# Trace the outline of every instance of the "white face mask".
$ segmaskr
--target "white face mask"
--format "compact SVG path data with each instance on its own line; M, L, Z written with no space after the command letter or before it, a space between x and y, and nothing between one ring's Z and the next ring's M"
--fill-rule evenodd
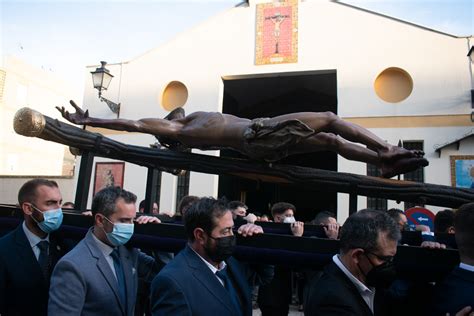
M296 222L295 217L293 216L289 216L291 217L285 217L283 221L283 223L287 223L292 224Z

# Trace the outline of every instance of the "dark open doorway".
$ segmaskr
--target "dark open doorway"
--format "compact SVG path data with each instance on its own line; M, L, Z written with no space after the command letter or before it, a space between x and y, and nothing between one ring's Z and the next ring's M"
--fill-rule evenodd
M317 112L330 111L337 114L337 81L335 69L326 71L312 71L292 73L277 73L246 76L236 76L223 78L224 85L223 112L251 119L261 117L271 117L288 113L301 112ZM219 176L219 196L225 196L231 200L244 200L252 212L269 214L269 209L273 203L284 201L294 204L297 208L296 219L306 221L313 219L317 211L326 210L336 213L337 207L337 193L315 191L314 189L278 184L260 182L227 176ZM296 155L284 159L280 163L337 171L337 154L329 152L320 152L320 153ZM243 157L238 153L231 151L221 150L221 156L228 157Z

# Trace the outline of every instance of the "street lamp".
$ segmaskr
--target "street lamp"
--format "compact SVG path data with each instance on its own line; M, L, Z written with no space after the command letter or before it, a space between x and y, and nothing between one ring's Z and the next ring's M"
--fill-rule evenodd
M92 76L93 84L94 88L98 90L98 96L101 101L106 103L113 113L119 114L120 109L120 103L115 103L109 100L102 96L102 91L107 89L111 81L114 76L110 72L109 70L105 68L106 62L101 60L101 67L95 69L95 71L91 72Z
M471 79L471 114L470 119L471 117L471 122L474 122L474 79L472 73L472 65L470 65ZM467 55L469 57L471 64L474 64L474 46L471 46L471 47Z

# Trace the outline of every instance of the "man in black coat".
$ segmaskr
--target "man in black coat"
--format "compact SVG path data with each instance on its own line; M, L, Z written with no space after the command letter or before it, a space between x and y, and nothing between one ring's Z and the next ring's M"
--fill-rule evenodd
M232 229L234 225L232 214L224 201L211 198L201 198L188 209L184 218L188 244L153 280L151 291L151 300L152 312L153 316L182 315L205 316L210 315L251 316L252 312L250 292L250 288L244 267L231 256L235 245L235 237ZM238 233L246 236L263 233L262 227L252 224L247 224L239 227Z
M459 251L461 263L446 277L444 281L437 284L433 301L434 310L430 315L445 315L449 312L452 316L465 307L470 306L474 308L474 203L469 203L464 205L456 211L454 223L456 241Z
M289 312L289 307L292 297L292 289L291 276L292 272L290 268L283 266L275 266L274 272L274 276L270 283L259 287L257 302L263 316L286 316ZM300 237L304 234L304 223L295 220L294 215L296 211L296 207L292 204L284 202L279 202L272 205L271 212L275 223L289 223L293 235Z
M388 215L383 212L371 210L362 210L349 217L341 229L340 242L340 254L333 256L333 261L324 271L321 277L310 285L309 291L305 301L305 315L323 315L327 316L338 315L370 316L386 315L389 304L384 290L396 276L394 266L392 262L397 250L397 243L400 238L400 232L396 224Z
M61 225L63 216L61 208L62 198L61 193L56 182L44 179L34 179L25 183L19 191L18 198L19 204L24 216L24 221L14 230L0 239L0 315L46 315L47 309L49 283L52 270L59 258L64 255L67 249L53 233Z

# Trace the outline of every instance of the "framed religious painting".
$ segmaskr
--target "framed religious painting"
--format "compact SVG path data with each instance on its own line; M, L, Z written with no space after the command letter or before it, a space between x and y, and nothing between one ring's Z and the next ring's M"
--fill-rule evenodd
M474 155L456 155L450 156L451 176L452 187L463 188L467 188L474 189Z
M95 166L94 183L94 187L93 194L95 197L95 194L104 188L112 186L116 186L123 187L124 178L124 174L125 162L96 162Z
M255 61L256 65L261 65L287 63L296 63L298 59L298 0L289 0L282 2L273 2L258 4L256 11L256 56Z

